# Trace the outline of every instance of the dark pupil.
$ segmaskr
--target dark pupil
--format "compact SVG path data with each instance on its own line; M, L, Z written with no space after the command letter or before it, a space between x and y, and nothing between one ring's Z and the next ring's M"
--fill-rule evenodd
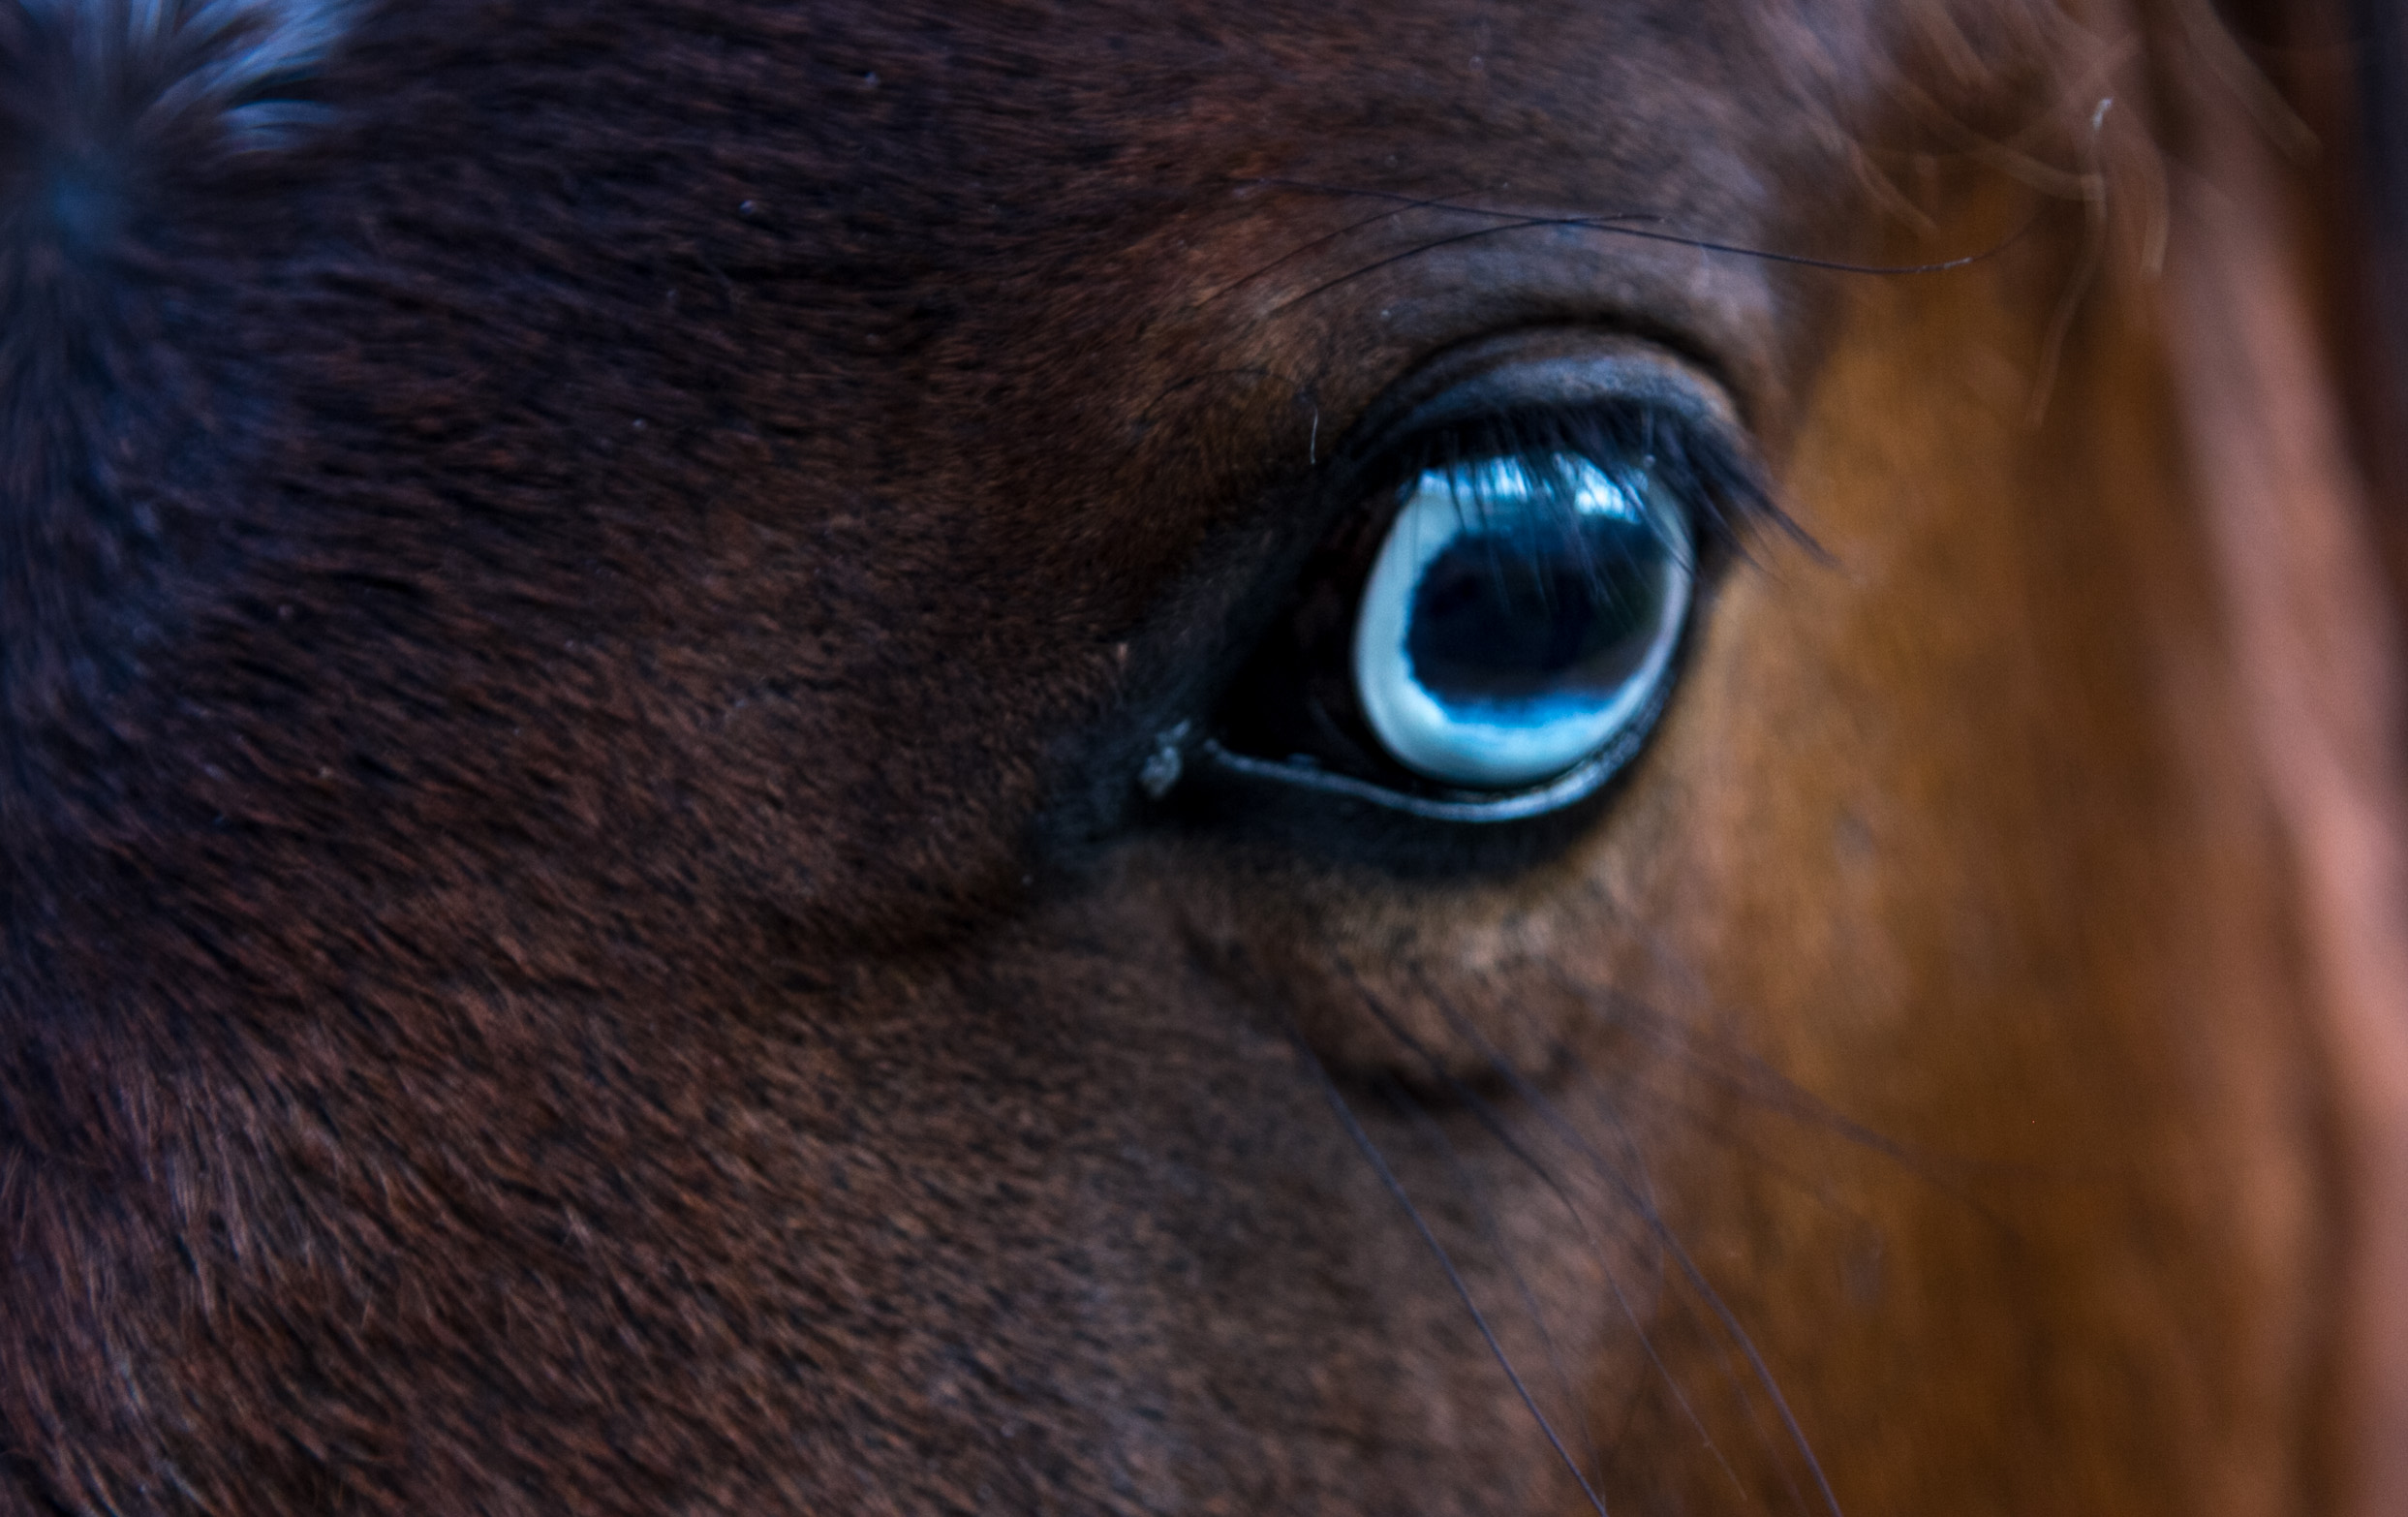
M1665 546L1651 525L1618 516L1590 512L1574 525L1528 532L1463 532L1428 565L1414 591L1406 632L1406 653L1413 677L1446 706L1515 706L1549 697L1585 705L1603 702L1642 666L1659 629L1666 596Z

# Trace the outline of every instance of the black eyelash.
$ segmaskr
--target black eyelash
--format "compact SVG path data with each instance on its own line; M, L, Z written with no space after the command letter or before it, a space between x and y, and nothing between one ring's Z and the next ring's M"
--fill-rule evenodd
M1804 541L1804 535L1777 507L1760 465L1733 443L1723 425L1708 424L1662 402L1620 401L1569 410L1532 409L1459 421L1408 437L1384 450L1376 465L1364 474L1362 499L1382 500L1430 470L1460 478L1462 466L1507 458L1521 464L1550 511L1570 519L1579 483L1565 465L1570 459L1584 459L1635 497L1658 491L1688 510L1701 548L1744 552L1749 536L1768 527ZM1487 515L1497 504L1484 498L1475 484L1464 497L1468 508Z

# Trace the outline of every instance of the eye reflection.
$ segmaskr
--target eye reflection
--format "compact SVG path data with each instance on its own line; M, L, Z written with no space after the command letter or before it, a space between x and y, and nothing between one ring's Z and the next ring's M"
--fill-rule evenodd
M1565 771L1644 727L1659 704L1691 594L1694 553L1684 512L1636 474L1618 479L1578 453L1553 452L1528 457L1495 457L1424 471L1409 488L1365 585L1353 639L1352 669L1358 701L1371 729L1398 762L1434 781L1490 790L1525 788Z

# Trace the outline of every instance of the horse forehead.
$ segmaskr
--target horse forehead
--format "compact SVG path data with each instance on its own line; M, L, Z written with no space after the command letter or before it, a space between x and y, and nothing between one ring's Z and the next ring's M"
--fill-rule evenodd
M1275 2L1221 6L815 7L805 26L730 25L704 59L674 14L633 12L627 47L611 58L572 48L510 62L544 88L544 110L472 96L463 100L487 162L501 164L503 143L539 138L563 172L667 154L739 112L757 124L682 167L695 189L751 174L747 213L777 222L795 253L825 258L848 273L939 285L970 276L1045 286L1127 250L1132 226L1211 211L1262 177L1322 177L1348 188L1519 195L1551 210L1595 209L1600 196L1667 212L1770 196L1769 165L1812 139L1828 145L1840 83L1829 45L1775 33L1756 7L1722 3L1537 7L1506 16L1450 0L1316 7ZM449 57L428 77L474 86L489 66ZM448 29L432 15L405 23L414 41Z
M914 515L932 521L954 500L992 519L1013 481L984 473L1019 453L1032 475L1078 470L1126 441L1116 430L1226 390L1190 387L1199 374L1271 373L1336 423L1392 357L1444 338L1407 325L1418 310L1466 326L1472 294L1538 268L1558 287L1649 264L1681 269L1623 301L1662 308L1682 281L1721 280L1731 345L1744 346L1769 325L1764 269L1567 227L1485 232L1449 251L1466 217L1632 217L1742 243L1776 242L1822 206L1868 73L1837 68L1865 18L1844 7L1820 38L1769 25L1761 8L1737 4L1534 7L1506 16L1448 0L1401 4L1019 8L939 14L918 6L821 8L803 36L771 38L726 76L794 100L792 129L755 133L702 175L788 262L793 361L762 364L760 379L826 421L816 430L837 474L911 480ZM682 77L633 108L674 122L716 107ZM1031 485L1053 523L1117 495ZM602 168L626 140L607 134L570 144ZM1497 302L1492 325L1531 319Z
M982 13L934 27L912 8L849 11L792 52L764 56L773 73L800 65L816 105L809 132L759 147L818 182L879 201L896 236L939 235L923 257L997 267L1053 255L1083 231L1113 247L1128 222L1206 209L1260 179L1326 175L1341 186L1520 196L1595 212L1600 195L1665 212L1745 202L1777 191L1765 170L1810 140L1829 149L1841 99L1870 76L1843 81L1829 46L1767 27L1760 8L1728 4L1547 7L1506 17L1452 0L1307 8L1277 1L1125 14L1107 6Z
M910 121L943 136L942 115L983 118L993 137L941 144L983 157L1100 123L1116 132L1169 116L1189 134L1260 136L1306 114L1325 122L1365 115L1402 132L1436 121L1476 130L1496 110L1523 135L1545 137L1557 121L1607 110L1633 117L1683 108L1722 83L1737 88L1803 69L1836 80L1834 39L1869 24L1869 14L1853 5L1834 8L1823 34L1770 27L1761 8L1716 0L1683 6L1660 1L1519 7L1509 15L1453 0L1312 6L1270 0L1215 5L1185 1L1158 7L1101 3L951 11L926 5L818 7L807 33L758 32L762 61L808 70L788 81L832 98L849 90L863 105L853 117L903 125L887 104L899 90L918 108ZM1797 101L1754 96L1727 103L1774 118Z

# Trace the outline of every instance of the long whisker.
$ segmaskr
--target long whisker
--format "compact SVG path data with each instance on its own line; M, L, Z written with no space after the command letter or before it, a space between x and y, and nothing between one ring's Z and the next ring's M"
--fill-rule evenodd
M1422 242L1404 252L1385 257L1326 281L1273 306L1270 315L1389 266L1415 259L1441 248L1519 231L1550 227L1569 227L1599 231L1629 230L1613 221L1583 217L1555 218L1532 217L1516 219Z
M1559 1110L1554 1102L1503 1059L1478 1028L1444 997L1434 992L1431 1000L1457 1033L1470 1040L1549 1127L1624 1191L1652 1233L1672 1257L1747 1362L1751 1375L1773 1405L1791 1442L1809 1469L1824 1506L1835 1517L1843 1517L1842 1507L1775 1376L1738 1318L1658 1214L1635 1206L1636 1198L1609 1161Z
M1509 1155L1531 1171L1558 1200L1598 1260L1621 1314L1633 1330L1648 1360L1705 1448L1744 1496L1746 1488L1721 1451L1668 1365L1662 1359L1645 1324L1625 1292L1606 1243L1556 1171L1528 1148L1506 1124L1501 1114L1405 1029L1357 976L1351 966L1342 960L1341 967L1366 1008L1386 1030L1426 1065ZM1600 1158L1596 1167L1609 1174L1625 1203L1648 1220L1652 1229L1660 1229L1659 1214L1651 1201Z
M1777 263L1849 274L1892 276L1935 274L1960 269L2001 255L2032 232L2046 216L2046 204L2005 238L1979 251L1944 260L1911 264L1870 264L1746 245L1677 232L1654 230L1633 223L1668 221L1661 213L1637 212L1555 216L1497 210L1457 201L1426 199L1391 192L1283 178L1262 178L1251 182L1308 193L1379 200L1411 207L1491 218L1504 224L1489 231L1508 231L1549 227L1573 227ZM1369 266L1374 268L1396 261L1390 258ZM1443 246L1449 237L1429 246Z
M1538 1333L1543 1350L1561 1395L1575 1411L1590 1469L1601 1482L1604 1465L1588 1411L1587 1397L1576 1387L1544 1312L1532 1291L1495 1212L1462 1157L1461 1151L1430 1112L1393 1081L1387 1082L1392 1102L1433 1148L1443 1157L1462 1192L1477 1210L1483 1229L1513 1283L1526 1313Z
M1697 1046L1702 1039L1693 1034L1674 1035L1648 1008L1613 992L1581 985L1559 969L1551 975L1559 990L1584 1001L1602 995L1621 1025L1646 1032L1691 1071L1769 1111L1832 1135L1852 1146L1896 1163L1902 1171L1929 1185L2010 1238L2021 1236L2014 1224L1965 1187L1962 1177L2006 1167L1934 1157L1844 1116L1744 1049L1727 1049L1724 1062L1703 1056ZM1643 937L1644 944L1660 964L1672 965L1661 944Z
M1299 245L1199 297L1195 304L1200 308L1292 262L1374 223L1400 215L1417 207L1444 205L1448 198L1424 201L1402 196L1381 209Z
M1314 1074L1327 1102L1395 1202L1403 1209L1471 1318L1496 1361L1597 1517L1610 1517L1610 1513L1513 1364L1452 1258L1318 1058L1300 1035L1290 1029L1298 1050Z

